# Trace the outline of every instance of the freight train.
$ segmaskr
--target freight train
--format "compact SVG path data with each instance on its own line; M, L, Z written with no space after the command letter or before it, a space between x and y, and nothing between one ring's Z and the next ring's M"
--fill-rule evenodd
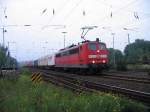
M99 42L99 39L96 39L96 41L86 41L79 43L77 44L79 45L72 45L63 49L60 50L56 53L52 55L48 55L40 58L34 61L31 61L25 64L28 66L32 66L41 68L54 69L61 69L71 71L76 71L84 73L91 73L100 72L105 69L108 69L108 51L105 43Z

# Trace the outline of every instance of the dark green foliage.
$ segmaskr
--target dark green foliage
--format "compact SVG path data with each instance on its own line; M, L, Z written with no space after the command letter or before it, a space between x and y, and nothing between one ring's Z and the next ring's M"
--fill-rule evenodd
M134 102L131 102L130 100L127 100L127 99L120 99L120 105L121 105L121 112L141 112L145 110L145 111L147 110L148 111L148 107L146 108L143 105L139 103L139 104L135 104ZM146 110L145 109L146 109Z
M123 55L121 51L115 49L115 50L112 48L107 49L109 50L109 64L112 65L113 65L114 61L114 54L115 56L115 63L120 63L123 59Z
M0 67L4 66L7 59L7 57L6 53L7 49L3 47L0 46Z
M138 39L135 41L135 42L126 46L124 51L125 55L126 62L129 63L135 64L136 63L149 64L150 62L150 41L146 41Z
M123 54L122 53L120 50L116 50L115 48L115 50L112 48L107 49L109 50L109 62L110 66L114 67L112 68L117 68L117 70L126 70L126 65ZM115 65L114 62L114 56L115 58Z
M117 64L116 66L117 70L122 71L126 71L127 70L127 66L125 62L126 61L122 61L118 63Z
M7 68L10 67L8 68L15 67L17 66L17 62L16 59L15 59L12 57L11 57L7 47L6 48L2 46L0 46L0 68L4 68L3 67Z
M148 41L137 39L134 43L127 45L124 50L124 56L123 53L121 51L111 48L107 49L109 50L109 63L112 68L116 68L118 70L126 70L126 64L150 64L150 41ZM114 62L114 55L115 57L115 65Z

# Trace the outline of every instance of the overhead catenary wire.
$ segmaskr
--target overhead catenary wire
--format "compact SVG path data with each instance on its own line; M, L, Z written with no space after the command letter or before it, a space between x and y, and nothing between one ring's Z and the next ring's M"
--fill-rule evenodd
M137 12L138 14L136 16L139 21L139 12ZM121 8L120 9L124 9L125 8L126 10L125 6ZM121 11L117 11L116 9L116 13L117 13ZM135 2L133 2L129 5L131 5ZM149 15L147 12L145 15ZM135 3L137 3L136 0ZM129 26L131 24L130 22ZM128 7L128 6L127 5L127 7ZM133 11L133 13L134 13L134 12ZM140 11L140 13L141 13L141 12ZM144 14L144 13L143 12L143 14ZM105 18L104 17L104 19L105 19ZM106 17L106 19L107 19L107 18ZM122 25L122 27L123 27L123 26ZM138 32L138 31L137 30L137 32ZM118 10L119 10L119 9L118 9Z
M101 3L106 6L111 7L111 6L112 5L100 0L96 0L96 1Z
M68 14L64 17L65 19L64 20L66 21L74 10L78 7L83 0L79 0L75 5L69 12L70 13L66 13ZM42 28L43 29L49 26L48 23L50 23L53 19L55 17L51 17L46 26L45 24ZM58 12L59 14L61 10L62 12L62 9L66 7L64 6L68 4L64 3L63 7L60 7L57 13L58 16ZM65 25L64 29L66 27ZM66 2L68 3L70 2ZM54 8L53 11L54 12ZM54 15L54 13L52 14ZM57 27L56 29L58 29ZM85 12L84 13L85 15ZM68 1L68 0L67 0L67 1Z
M124 9L125 9L130 6L136 3L138 3L136 2L140 0L133 0L133 1L127 4L122 7L117 9L118 10L112 11L112 5L106 5L111 8L110 15L111 16L107 15L106 15L101 19L98 21L104 21L110 18L112 18L112 16L116 14ZM97 22L93 22L95 23L91 23L95 25L96 23L97 25ZM102 26L100 23L98 26ZM100 0L99 2L101 2Z
M111 12L110 16L112 19L112 15L117 14L115 13L120 12L120 10L125 9L131 5L137 2L138 1L140 0L133 0L133 1L118 9L113 12ZM76 4L64 18L66 18L63 20L67 21L69 18L72 13L73 15L73 11L79 6L82 1L83 0L79 0ZM102 20L101 18L101 21L107 19L108 19L109 16L105 16ZM84 9L83 12L83 16L87 16L84 14L86 14ZM111 7L111 5L103 3L106 5L110 7ZM48 21L51 22L51 20L55 17L53 17ZM45 24L44 28L46 26ZM54 10L52 11L54 12ZM54 13L52 14L54 15Z
M63 3L62 4L58 9L56 13L56 9L54 7L52 10L52 15L49 19L47 23L48 24L43 25L42 28L43 29L50 24L51 21L62 11L63 11L63 10L67 4L70 4L68 3L72 0L67 0Z
M150 19L150 16L146 17L142 16L142 14L147 15L149 15L150 13L138 12L140 16L140 21L133 21L131 22L133 23L129 22L124 25L124 24L117 26L119 28L123 28L124 26L129 27L127 26L132 27L136 27L138 25L136 24L141 24L143 21L148 20ZM132 11L132 13L133 13L133 12Z
M138 2L140 0L133 0L132 2L128 3L122 7L117 9L118 10L116 10L112 12L111 10L110 15L111 16L103 16L105 17L100 20L98 21L102 21L107 19L112 18L113 15L116 14L124 9L125 9L130 6ZM71 13L69 13L65 16L66 20L64 21L67 21L68 20L70 15L74 13L72 12L78 7L79 3L81 3L82 0L78 0L80 1L75 5L77 6L73 7L71 11L69 12ZM112 7L112 5L104 4L107 5L108 7ZM100 26L102 25L97 25ZM83 15L84 15L84 14L83 13ZM94 22L94 24L95 24L95 23Z
M65 21L67 21L72 13L73 13L76 8L80 5L83 0L79 0L75 5L64 18Z
M120 12L121 9L126 9L126 8L130 6L128 5L132 5L136 3L138 3L136 2L140 0L135 0L129 3L123 7L122 7L112 13L115 14L119 12ZM108 19L109 16L103 18L99 21L102 21L106 19ZM117 28L124 27L124 25L120 25L115 28ZM102 25L97 25L100 26ZM126 23L126 25L127 25L127 24Z
M138 3L136 2L140 0L133 0L133 1L123 6L124 7L119 8L116 10L112 12L111 13L112 16L123 10L132 5L136 3ZM98 21L103 21L110 18L110 16L104 16L103 18ZM102 25L97 25L100 26ZM112 8L113 8L113 7L112 6Z

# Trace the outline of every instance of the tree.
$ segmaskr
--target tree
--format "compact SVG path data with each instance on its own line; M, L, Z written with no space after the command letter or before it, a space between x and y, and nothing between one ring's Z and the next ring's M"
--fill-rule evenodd
M117 68L119 70L125 70L126 69L125 65L126 67L126 64L124 60L124 57L121 51L116 49L110 48L108 49L109 53L108 58L109 58L109 62L110 66L114 67L112 68ZM114 63L114 56L115 58L115 66Z
M121 51L116 49L110 48L108 49L109 53L109 64L113 65L114 61L114 54L115 56L115 63L121 62L123 59L123 55Z
M129 63L135 64L136 63L150 63L150 41L145 41L142 39L143 40L138 39L136 40L135 41L135 42L126 46L124 51L125 57L126 62Z
M6 53L7 49L1 46L0 47L0 67L4 66L7 59Z
M0 46L0 68L4 67L9 68L16 67L17 65L17 60L11 57L7 47L6 48L2 46Z

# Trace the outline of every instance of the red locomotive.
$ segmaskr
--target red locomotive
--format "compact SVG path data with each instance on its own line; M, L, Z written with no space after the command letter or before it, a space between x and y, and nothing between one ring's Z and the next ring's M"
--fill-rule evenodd
M108 68L108 51L106 47L105 43L99 42L99 39L95 40L97 41L85 41L77 45L73 45L68 47L64 49L61 49L57 54L56 52L55 59L55 67L64 68L62 69L71 70L77 70L85 73L86 72L90 73L91 72L98 72L104 69Z
M34 61L33 66L35 67L48 68L61 69L71 71L76 71L78 72L87 74L87 73L91 74L92 73L97 73L103 70L108 68L108 51L106 47L105 43L99 42L99 39L95 40L97 41L86 41L82 42L77 45L72 45L63 49L59 50L56 54L50 55L45 56L38 59Z

